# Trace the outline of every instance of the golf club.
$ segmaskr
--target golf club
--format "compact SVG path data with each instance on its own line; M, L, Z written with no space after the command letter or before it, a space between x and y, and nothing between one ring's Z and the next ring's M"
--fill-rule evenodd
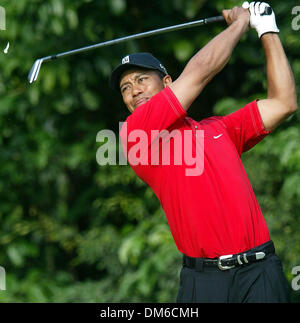
M140 38L172 31L203 25L216 22L220 22L225 20L223 16L218 16L199 20L181 24L173 26L166 27L150 31L141 33L112 40L76 49L45 57L37 59L34 63L29 73L28 78L28 82L33 83L37 79L42 63L47 61L54 60L59 58L76 54L98 48L116 44L126 41Z

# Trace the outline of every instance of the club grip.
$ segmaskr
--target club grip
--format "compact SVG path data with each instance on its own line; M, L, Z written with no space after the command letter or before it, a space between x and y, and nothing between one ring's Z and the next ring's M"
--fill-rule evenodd
M205 19L204 23L206 24L218 22L225 21L224 17L222 16L216 16L214 17L213 17Z

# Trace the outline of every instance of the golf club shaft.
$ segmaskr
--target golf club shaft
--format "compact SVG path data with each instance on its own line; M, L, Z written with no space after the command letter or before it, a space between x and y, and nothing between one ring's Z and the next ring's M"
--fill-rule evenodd
M98 48L116 44L126 41L131 40L137 39L154 35L162 34L163 33L183 29L198 26L215 22L224 21L223 15L214 17L203 19L191 22L162 28L146 32L139 33L134 35L123 37L100 43L88 46L73 50L64 52L54 55L48 56L42 59L44 62L49 60L56 59L62 57L80 53L80 52L84 52Z
M29 82L32 83L37 79L42 63L48 61L53 60L58 58L72 55L98 48L120 43L126 41L140 38L172 31L182 29L188 28L216 22L224 21L224 16L217 16L215 17L208 18L186 23L173 26L166 27L154 30L120 38L104 42L88 46L73 50L64 52L58 54L52 55L37 59L34 63L29 73L28 78Z

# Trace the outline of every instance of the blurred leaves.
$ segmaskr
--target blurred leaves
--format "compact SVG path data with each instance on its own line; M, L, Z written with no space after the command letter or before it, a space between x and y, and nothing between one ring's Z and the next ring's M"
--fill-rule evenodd
M8 0L1 3L6 10L6 30L0 33L0 129L0 222L0 265L6 269L6 292L0 292L0 302L172 302L176 300L181 262L181 256L174 243L165 216L155 195L135 174L128 165L99 166L96 161L96 152L100 145L96 140L97 132L107 128L118 134L120 121L124 121L129 114L119 96L108 87L108 79L111 71L123 56L134 51L148 51L160 58L174 79L178 76L191 56L226 27L224 23L188 29L108 47L43 64L37 82L29 86L26 75L37 58L144 31L220 14L221 10L236 5L236 1L175 0L143 2L136 0ZM299 111L257 146L242 156L245 167L269 227L288 280L292 279L291 268L300 264L299 208L300 188ZM250 30L237 46L228 65L212 80L189 110L189 115L197 120L215 114L228 114L252 100L265 97L267 88L263 50L255 31ZM299 50L300 44L299 33L291 30L291 8L296 5L291 2L274 2L281 38L294 73L299 97L300 71ZM293 301L300 301L299 293L293 292ZM10 48L6 55L2 52L9 40Z

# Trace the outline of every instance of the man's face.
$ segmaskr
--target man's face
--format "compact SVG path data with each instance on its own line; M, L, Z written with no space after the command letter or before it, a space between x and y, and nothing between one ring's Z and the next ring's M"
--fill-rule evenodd
M123 73L120 79L120 88L124 103L127 107L131 113L139 106L145 103L153 96L158 93L168 85L172 82L171 77L168 75L161 79L155 71L142 69L129 69Z

